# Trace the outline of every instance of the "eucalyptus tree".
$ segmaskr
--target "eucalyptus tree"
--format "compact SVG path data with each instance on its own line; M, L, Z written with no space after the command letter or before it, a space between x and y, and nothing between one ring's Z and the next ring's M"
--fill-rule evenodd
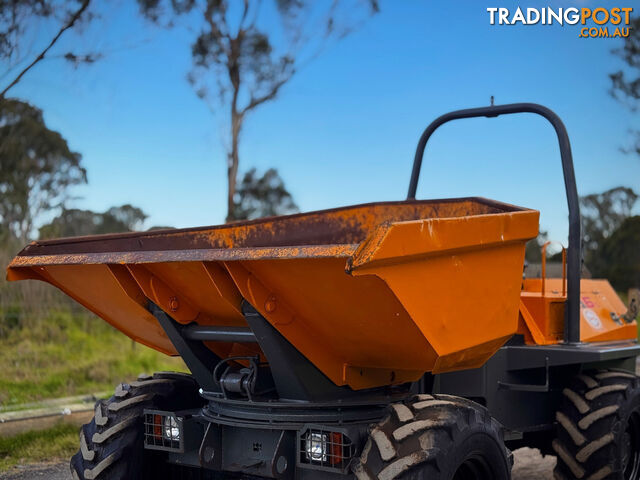
M368 15L379 11L377 0L346 2L337 0L318 2L299 0L274 0L270 2L247 0L232 2L228 0L137 0L143 15L157 24L166 26L187 25L195 34L191 44L192 66L188 79L199 96L214 105L223 105L228 123L227 168L227 220L234 220L237 202L236 187L240 161L240 141L245 119L260 106L277 98L285 84L292 79L300 67L316 57L330 41L343 38L362 22Z

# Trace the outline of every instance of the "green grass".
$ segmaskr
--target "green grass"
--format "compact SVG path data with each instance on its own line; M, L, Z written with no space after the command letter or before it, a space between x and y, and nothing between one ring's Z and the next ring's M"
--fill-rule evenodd
M0 341L0 406L4 407L46 399L108 391L112 390L116 384L136 378L138 374L166 370L186 370L180 358L172 358L136 343L101 320L84 313L73 314L67 311L50 312L46 317L21 322L22 327L9 330Z
M49 429L24 433L9 437L0 437L0 472L5 471L20 463L48 462L62 459L67 460L78 450L78 427L70 424L62 423Z
M21 309L0 310L0 350L0 409L17 409L19 405L48 399L105 392L111 392L118 383L135 379L139 374L165 370L184 371L185 367L181 359L170 357L138 344L110 326L102 320L87 313L66 308L60 308L45 314L26 311ZM62 423L46 430L29 432L9 437L0 437L0 473L18 464L67 460L78 448L78 426ZM6 321L9 312L11 321Z

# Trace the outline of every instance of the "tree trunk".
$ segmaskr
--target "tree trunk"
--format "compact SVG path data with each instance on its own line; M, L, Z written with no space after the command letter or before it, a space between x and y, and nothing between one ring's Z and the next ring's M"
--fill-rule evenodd
M239 138L243 120L244 112L238 110L238 102L240 86L241 85L239 60L240 54L240 48L244 34L241 30L235 39L230 39L228 69L229 79L233 89L230 107L230 117L231 123L230 127L231 141L231 145L230 150L227 154L228 158L228 191L227 222L234 220L234 198L236 190L236 184L239 165Z
M242 120L242 116L232 107L231 118L231 148L227 155L228 157L228 167L227 171L228 175L228 193L227 222L234 220L234 208L235 204L234 199L236 188L237 177L239 165L239 138Z

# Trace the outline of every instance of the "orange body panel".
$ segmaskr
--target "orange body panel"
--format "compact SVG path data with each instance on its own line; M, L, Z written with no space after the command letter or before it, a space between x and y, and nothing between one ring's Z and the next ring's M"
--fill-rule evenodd
M177 321L184 324L246 326L239 307L245 298L303 354L336 384L360 389L417 380L425 371L443 372L480 366L518 329L518 313L525 242L538 234L538 212L487 200L467 199L381 203L205 228L66 239L29 244L13 261L8 270L8 280L37 279L52 283L135 340L169 354L177 353L156 321L144 308L150 299ZM260 354L257 345L207 342L207 346L221 356Z
M580 290L580 322L581 341L586 342L612 341L633 339L637 338L637 325L635 321L628 323L621 318L627 309L607 280L597 279L582 279ZM523 333L528 344L553 344L563 341L565 296L563 292L563 280L556 278L546 279L543 294L541 278L524 279L521 297L519 333Z
M537 212L522 212L506 217L487 215L457 219L432 219L381 226L368 242L363 244L352 260L351 267L354 275L375 275L383 279L396 295L439 357L430 371L437 373L481 366L516 331L522 267L524 258L523 240L537 235Z

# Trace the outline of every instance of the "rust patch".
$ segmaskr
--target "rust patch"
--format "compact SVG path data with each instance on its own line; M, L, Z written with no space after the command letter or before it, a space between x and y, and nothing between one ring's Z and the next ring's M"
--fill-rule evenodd
M134 233L101 235L33 242L23 249L18 256L60 255L117 252L123 253L165 251L190 251L202 249L230 249L317 246L357 244L364 240L372 228L389 221L404 221L428 218L451 217L517 211L521 208L481 198L464 198L458 199L393 202L376 203L244 222L238 222L219 226Z
M357 249L357 244L350 244L346 245L331 245L292 247L219 249L197 250L180 250L125 252L106 252L67 254L51 254L15 257L9 266L10 272L14 269L52 265L119 264L123 265L174 262L198 262L277 259L303 258L348 257Z

